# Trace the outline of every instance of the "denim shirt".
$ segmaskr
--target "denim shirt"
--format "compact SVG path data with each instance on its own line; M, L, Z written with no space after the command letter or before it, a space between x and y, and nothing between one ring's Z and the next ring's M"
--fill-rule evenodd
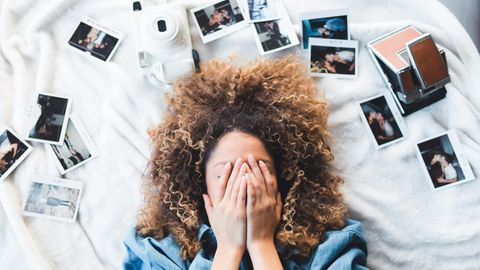
M190 261L183 260L180 254L180 248L172 236L168 236L158 241L150 237L143 237L139 236L135 228L131 229L126 238L124 243L126 247L127 251L123 266L125 270L144 270L155 269L182 270L193 269L197 270L210 269L212 264L216 246L216 240L211 228L204 224L202 224L198 234L199 239L205 241L204 248ZM300 262L292 259L281 262L285 270L302 269L350 269L361 270L366 269L367 248L367 244L358 221L347 219L345 227L341 230L330 231L326 232L324 241L316 247L309 259ZM252 269L247 252L240 263L240 270ZM281 259L283 251L282 247L276 247Z

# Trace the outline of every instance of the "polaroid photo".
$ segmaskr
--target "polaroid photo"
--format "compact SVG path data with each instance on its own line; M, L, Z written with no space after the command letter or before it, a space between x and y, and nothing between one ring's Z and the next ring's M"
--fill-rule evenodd
M61 145L63 142L66 130L71 107L71 98L46 93L36 93L32 96L27 113L27 122L28 128L26 132L26 140L40 142L44 143Z
M248 21L253 22L258 22L263 21L280 19L288 16L284 4L282 0L243 0L246 2L245 6L248 11L246 14L248 17Z
M320 38L333 39L350 40L350 34L348 24L349 9L337 9L335 10L330 10L313 12L303 13L300 14L300 19L302 23L302 29L303 49L307 50L309 47L309 38Z
M23 210L23 214L27 216L42 218L59 221L74 223L78 213L79 205L83 187L83 182L58 178L40 177L35 177L31 184L27 198L24 203Z
M252 24L252 32L253 30L257 46L261 54L263 55L275 52L289 48L298 45L299 41L297 37L294 29L288 17L286 17L281 19L268 21L257 22Z
M217 1L208 5L191 9L190 12L197 28L199 30L201 39L202 39L203 43L207 43L239 30L249 25L237 1L238 0L225 0L223 1Z
M85 128L83 124L76 114L72 114L69 119L66 132L63 143L62 145L45 145L46 149L53 157L58 168L62 175L63 175L83 165L98 155L92 139Z
M109 61L117 49L124 35L118 31L103 25L91 18L86 17L81 20L67 43L78 52L82 52L95 58L105 62Z
M322 39L320 38L310 38L309 43L308 58L310 62L309 72L311 76L322 77L349 78L356 78L358 73L358 67L357 63L358 53L358 41L354 40Z
M30 153L34 149L31 145L24 141L12 130L3 125L0 125L0 184L11 173L15 170L16 167L20 165L23 161Z
M423 140L417 144L417 156L422 166L425 176L433 190L437 190L468 182L475 179L475 177L468 161L463 151L459 138L454 130L450 130L439 135Z
M370 137L377 149L383 148L404 139L407 135L407 127L401 115L393 101L389 95L384 95L382 94L360 102L359 105L362 121L369 131Z

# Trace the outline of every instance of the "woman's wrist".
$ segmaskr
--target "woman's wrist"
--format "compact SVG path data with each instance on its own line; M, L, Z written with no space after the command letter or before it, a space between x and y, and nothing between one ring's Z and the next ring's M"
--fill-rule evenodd
M234 248L227 246L223 246L219 245L216 250L212 267L212 269L238 269L242 258L244 253L244 249L238 248Z
M276 248L273 240L268 240L254 241L250 244L247 244L247 248L254 267L256 269L283 269Z

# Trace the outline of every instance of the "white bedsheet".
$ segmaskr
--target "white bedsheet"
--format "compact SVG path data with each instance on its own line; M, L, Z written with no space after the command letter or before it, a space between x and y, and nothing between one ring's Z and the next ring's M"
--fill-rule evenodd
M456 129L475 174L480 177L480 57L469 36L450 12L437 1L398 0L328 1L286 0L289 14L299 32L298 12L347 7L351 9L350 26L353 39L359 40L359 76L356 80L317 79L319 89L325 92L330 105L329 125L335 139L333 148L339 173L345 176L344 192L352 217L361 221L369 244L368 266L375 269L478 269L480 264L480 181L474 181L441 191L431 191L415 155L415 142L448 129ZM162 119L163 91L153 87L140 76L137 69L131 30L129 1L19 0L12 1L0 0L0 120L18 132L23 128L27 98L35 89L73 97L72 111L80 116L99 149L100 156L83 167L68 173L66 178L84 181L85 185L77 223L69 224L21 217L20 209L33 175L59 176L59 171L41 144L33 143L35 149L27 159L0 187L0 269L120 269L124 253L122 241L127 231L135 222L135 214L141 201L140 184L149 156L146 129L157 124ZM438 44L445 48L452 81L448 86L447 98L405 118L411 134L408 139L382 150L375 150L358 115L357 102L385 91L386 87L366 50L366 43L376 37L406 24L412 24L424 32L430 32ZM106 64L75 53L67 47L67 42L79 20L85 14L126 33L125 38L111 62ZM203 46L189 16L194 47L199 51L202 60L226 57L233 52L241 62L258 57L258 51L249 28ZM188 7L205 3L191 0ZM287 52L299 52L301 48L297 47Z

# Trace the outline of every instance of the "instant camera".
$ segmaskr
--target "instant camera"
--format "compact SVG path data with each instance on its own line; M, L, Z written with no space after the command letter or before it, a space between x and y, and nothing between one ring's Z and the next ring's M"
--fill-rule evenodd
M177 4L166 4L149 6L143 5L141 1L133 1L134 36L136 47L139 67L142 73L155 85L163 85L171 83L178 76L191 72L196 69L196 65L198 62L198 53L192 49L192 43L190 35L187 14L184 6Z
M424 34L412 26L407 26L386 34L368 43L369 52L382 76L391 91L395 101L403 115L407 115L427 106L445 97L446 93L445 86L450 80L444 51L438 49L430 34Z

